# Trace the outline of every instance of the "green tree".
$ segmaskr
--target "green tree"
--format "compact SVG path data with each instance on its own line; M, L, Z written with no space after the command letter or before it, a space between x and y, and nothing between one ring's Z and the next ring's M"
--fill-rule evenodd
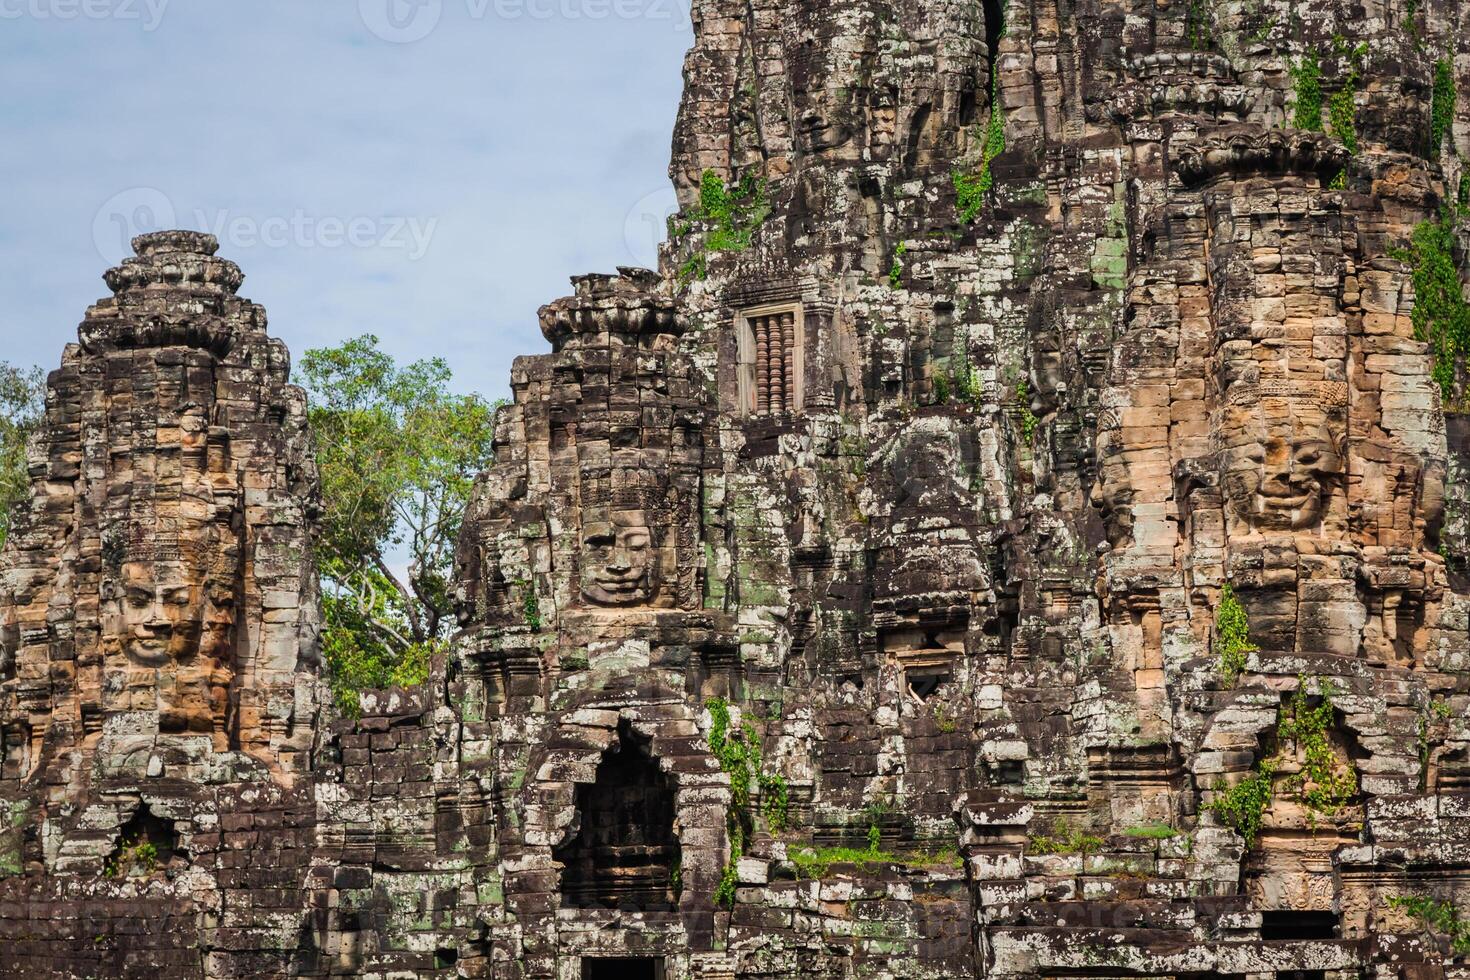
M19 368L0 360L0 547L7 538L16 508L28 494L28 479L26 459L26 445L44 410L44 375L39 368Z
M344 711L355 712L358 691L396 684L410 686L426 679L429 659L455 628L450 585L455 543L475 478L492 460L494 406L477 395L458 395L449 390L453 372L439 357L399 367L370 334L333 347L306 352L297 377L310 396L309 416L321 476L324 510L318 561L323 583L323 648L331 684Z

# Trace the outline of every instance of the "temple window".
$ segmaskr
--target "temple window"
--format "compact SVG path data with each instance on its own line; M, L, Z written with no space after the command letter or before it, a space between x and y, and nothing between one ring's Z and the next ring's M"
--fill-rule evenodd
M739 408L742 416L793 413L804 407L804 316L799 303L750 309L742 312L736 320Z
M896 662L902 673L902 683L906 698L919 705L927 703L943 686L954 679L954 663L964 654L964 632L962 624L953 622L936 622L927 624L907 623L897 628L881 630L880 644L885 654Z

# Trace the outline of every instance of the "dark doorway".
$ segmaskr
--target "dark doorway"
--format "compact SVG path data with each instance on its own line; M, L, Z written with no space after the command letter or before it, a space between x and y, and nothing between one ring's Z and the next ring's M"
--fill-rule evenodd
M1280 910L1262 912L1261 939L1266 940L1329 940L1337 938L1338 917L1330 911L1301 911Z
M563 866L562 889L564 906L624 908L642 911L670 911L675 907L674 880L680 854L678 842L673 833L674 794L668 778L649 755L647 744L624 723L617 742L601 760L594 784L579 784L576 791L577 831L554 855Z
M664 974L662 960L655 958L601 958L597 959L583 958L582 963L582 980L664 980Z

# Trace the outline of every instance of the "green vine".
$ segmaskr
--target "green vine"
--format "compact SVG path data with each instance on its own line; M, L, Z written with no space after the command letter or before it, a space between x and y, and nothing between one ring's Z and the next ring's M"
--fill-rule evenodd
M789 819L789 788L784 776L778 775L764 775L760 776L762 811L772 832L780 832L787 827Z
M1341 85L1329 100L1328 107L1329 130L1333 136L1343 143L1350 156L1357 156L1359 143L1356 127L1356 93L1368 47L1365 41L1351 48L1341 36L1336 36L1333 41L1335 53L1346 63L1347 71ZM1339 178L1345 183L1345 174L1339 174ZM1317 94L1320 100L1320 83Z
M1251 774L1232 786L1216 785L1216 797L1205 807L1242 835L1248 848L1252 847L1258 837L1264 813L1274 796L1273 777L1283 762L1282 751L1288 743L1304 757L1301 769L1284 780L1283 785L1307 809L1314 825L1317 815L1335 815L1358 794L1357 773L1337 759L1327 734L1334 723L1333 687L1325 681L1319 682L1320 701L1314 705L1308 694L1309 679L1302 677L1292 698L1279 712L1276 735L1277 751L1273 756L1262 760Z
M900 242L895 249L894 258L889 274L889 284L892 289L901 289L901 278L905 267L903 259L907 252L906 243Z
M1449 59L1440 59L1435 62L1431 107L1430 143L1427 156L1432 160L1438 159L1446 136L1451 132L1456 110L1457 92L1452 63Z
M1039 419L1035 416L1030 407L1030 396L1028 384L1024 380L1018 383L1016 390L1016 399L1019 410L1019 417L1023 438L1029 443L1033 438L1039 424Z
M737 863L741 856L741 849L732 841L732 852L730 860L722 871L721 879L713 895L713 901L718 906L727 908L733 905L738 881Z
M1219 669L1222 677L1228 685L1233 685L1246 668L1248 655L1259 648L1249 641L1249 625L1246 611L1234 593L1231 585L1227 582L1222 589L1221 599L1216 611L1215 624L1216 643L1219 650Z
M978 408L983 402L983 387L981 377L970 361L968 336L956 336L954 352L951 356L951 366L947 377L941 382L939 377L935 377L935 393L936 401L943 402L948 401L951 395Z
M1208 51L1212 43L1212 32L1211 13L1205 0L1190 0L1186 18L1186 38L1191 49L1198 51Z
M705 705L711 715L711 726L707 739L709 747L731 780L731 804L727 813L727 829L730 835L731 855L714 896L716 905L728 906L732 903L738 878L736 866L743 853L751 822L750 806L752 785L758 786L761 792L762 812L773 831L784 829L788 822L789 792L785 778L776 774L762 774L762 759L759 735L753 723L748 721L737 727L732 725L729 701L713 697L706 700Z
M956 193L956 203L961 223L972 224L982 211L988 194L993 185L992 161L1006 149L1004 118L999 95L998 66L992 66L992 76L990 113L984 136L981 161L978 170L968 174L958 170L952 171L952 180Z
M534 587L530 582L522 581L516 584L520 591L523 617L525 624L534 632L539 632L543 626L543 622L540 610L540 605Z
M1265 810L1270 804L1273 793L1272 777L1274 772L1274 761L1264 759L1256 770L1239 782L1229 787L1217 785L1215 797L1206 807L1244 838L1246 849L1253 847L1260 830Z
M1288 741L1305 756L1302 770L1288 778L1285 784L1293 789L1296 798L1314 814L1334 815L1358 793L1358 782L1354 769L1339 762L1326 735L1334 722L1333 688L1325 680L1319 684L1320 702L1313 707L1308 696L1306 679L1302 677L1292 700L1282 709L1278 721L1278 747Z
M1294 97L1293 126L1299 130L1323 131L1322 107L1321 70L1319 58L1315 51L1307 51L1291 70L1294 83Z
M1402 911L1420 923L1426 930L1443 935L1449 939L1453 953L1470 954L1470 921L1461 917L1458 908L1453 902L1441 901L1422 896L1396 896L1388 899L1388 907Z
M1410 264L1415 297L1412 319L1417 339L1427 342L1434 355L1433 378L1438 383L1446 403L1456 401L1458 372L1470 343L1470 305L1465 300L1455 253L1456 237L1454 212L1447 206L1437 219L1425 221L1416 226L1407 250L1398 252L1397 256Z

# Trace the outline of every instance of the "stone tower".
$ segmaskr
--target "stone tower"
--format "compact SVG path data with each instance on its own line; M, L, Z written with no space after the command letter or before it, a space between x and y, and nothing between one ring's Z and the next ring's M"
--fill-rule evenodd
M657 269L584 276L539 315L551 351L517 360L490 470L478 481L457 552L460 633L421 688L365 694L360 719L318 713L311 694L310 467L283 356L207 240L179 233L141 240L56 377L31 466L35 498L0 566L7 843L0 899L0 960L19 976L145 971L155 976L459 976L546 980L897 977L1470 978L1470 504L1462 324L1470 56L1459 3L1161 2L698 0L670 171L682 205ZM129 842L149 827L168 838L170 861L151 867Z

